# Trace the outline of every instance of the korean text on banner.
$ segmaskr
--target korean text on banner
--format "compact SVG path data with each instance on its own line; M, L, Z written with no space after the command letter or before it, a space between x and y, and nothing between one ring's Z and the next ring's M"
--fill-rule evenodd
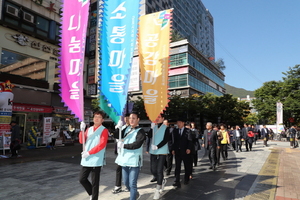
M61 73L60 77L61 87L61 94L62 100L72 113L82 121L84 116L83 95L83 78L84 58L87 26L89 6L89 0L64 0L62 6L62 13L61 48L61 54L60 63Z
M170 31L171 15L172 9L167 10L146 15L140 17L139 36L139 54L142 82L143 93L144 99L145 108L148 116L151 121L155 121L159 114L164 110L168 103L168 73L169 61L170 39Z
M101 45L99 56L101 55L100 59L99 82L99 89L102 96L107 102L118 116L121 116L126 104L132 59L136 43L137 27L138 26L139 0L126 1L124 0L104 0L103 18L102 23L100 28L102 31L99 38Z

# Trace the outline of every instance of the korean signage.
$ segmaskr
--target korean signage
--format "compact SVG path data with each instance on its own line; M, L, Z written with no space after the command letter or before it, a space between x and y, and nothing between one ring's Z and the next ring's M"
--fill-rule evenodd
M52 126L52 117L44 117L43 130L43 143L50 143L51 136Z
M168 103L168 97L167 93L168 89L168 74L169 62L170 40L170 35L171 9L163 11L154 13L142 16L141 16L140 20L139 33L139 54L141 74L141 80L143 91L144 103L146 111L148 116L151 121L155 121L159 114L164 110Z
M100 67L99 72L101 76L99 81L101 96L100 98L107 100L106 107L102 109L107 113L111 113L111 108L119 116L121 116L126 105L128 89L130 77L130 73L133 55L136 44L136 39L138 22L139 0L126 1L124 0L104 0L103 19L100 30L102 30L99 40L101 44L100 53L101 57L99 57L100 63ZM107 106L111 104L111 107Z

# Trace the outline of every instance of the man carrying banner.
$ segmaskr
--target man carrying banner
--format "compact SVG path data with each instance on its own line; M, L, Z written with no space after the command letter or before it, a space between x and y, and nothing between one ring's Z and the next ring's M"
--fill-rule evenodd
M114 189L112 191L113 194L116 194L123 191L122 188L122 166L118 165L117 164L116 175L116 180ZM114 136L116 140L115 153L117 156L118 154L118 149L117 145L118 139L119 137L116 138L116 135L118 135L120 129L122 130L126 129L129 125L129 114L126 114L125 119L124 117L125 125L121 125L124 123L120 120L118 123L115 127L116 130L115 131ZM126 191L127 189L123 190Z
M123 181L125 185L130 192L130 200L134 200L138 199L140 195L137 191L137 181L140 169L142 167L143 159L143 144L146 138L145 131L140 127L138 125L140 119L138 113L131 113L129 117L129 124L130 124L127 128L122 130L121 135L121 139L118 143L119 152L115 162L122 167L122 173Z
M164 119L164 115L160 114L157 119L156 122L157 124L152 123L151 125L151 129L148 134L148 138L149 138L147 146L147 152L150 152L151 174L152 172L153 176L157 179L157 186L154 194L154 198L152 199L158 199L160 198L160 194L164 188L165 184L166 184L166 180L164 177L164 164L167 156L169 152L168 144L169 140L169 128L164 124L163 123Z
M85 150L81 153L82 157L81 162L82 167L79 180L82 185L90 196L90 200L98 200L99 188L100 174L101 168L105 163L105 154L108 137L108 130L101 124L103 123L105 114L100 111L95 111L93 119L94 125L88 128L84 133L84 140L81 131L79 137L79 141L81 144L85 143ZM85 130L85 123L81 123L81 130ZM91 183L88 179L90 173L91 175Z

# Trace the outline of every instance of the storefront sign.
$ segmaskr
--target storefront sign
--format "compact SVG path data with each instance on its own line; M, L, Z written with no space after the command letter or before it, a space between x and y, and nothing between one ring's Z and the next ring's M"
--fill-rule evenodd
M35 49L40 50L47 53L51 53L56 56L59 56L59 49L57 48L53 48L53 47L49 45L43 44L35 40L31 40L26 36L22 34L17 34L13 35L9 34L13 38L14 38L16 43L22 46L30 46L30 47Z
M69 114L67 115L71 114L71 111L67 110L67 108L61 107L54 107L54 113L59 114Z
M53 109L51 106L43 106L27 104L14 103L13 106L13 111L22 112L30 112L47 113L52 113Z
M98 87L97 89L97 84L89 84L88 87L88 95L97 95Z

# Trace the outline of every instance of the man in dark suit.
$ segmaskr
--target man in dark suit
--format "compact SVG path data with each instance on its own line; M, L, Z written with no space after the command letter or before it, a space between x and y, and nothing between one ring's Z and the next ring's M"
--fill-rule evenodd
M248 133L249 129L248 124L244 124L244 128L242 130L242 138L244 139L245 143L246 151L249 151L249 143L248 138L249 140L248 135Z
M175 181L173 185L174 186L179 188L181 187L180 178L181 164L183 160L185 172L184 180L184 184L188 184L189 182L189 177L192 173L191 164L190 164L192 159L191 154L191 149L193 148L193 144L190 132L190 130L184 127L184 120L182 119L178 119L177 122L177 128L173 130L173 136L172 153L175 157L175 166L176 164L175 171Z
M217 133L216 131L212 129L212 123L210 122L209 121L206 125L206 129L204 132L203 138L203 142L202 146L206 149L208 150L208 156L210 161L211 167L208 169L213 169L214 171L216 170L217 158L216 154L217 150L217 148L220 148Z
M235 142L235 149L237 153L239 151L242 152L241 147L241 140L242 134L240 130L240 128L237 124L234 131L233 129L233 139Z
M267 127L265 126L267 125L263 125L263 128L261 130L261 135L264 141L264 146L267 147L267 145L268 147L267 142L269 138L269 133L270 133Z

